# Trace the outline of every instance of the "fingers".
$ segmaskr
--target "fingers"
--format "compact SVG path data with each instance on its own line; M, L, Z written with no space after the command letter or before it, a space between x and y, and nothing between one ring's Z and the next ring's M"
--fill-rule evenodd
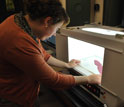
M71 61L77 64L81 63L80 62L80 60L72 59Z
M72 59L68 64L68 68L72 68L78 65L80 62L79 60Z
M74 61L78 64L81 62L78 60Z

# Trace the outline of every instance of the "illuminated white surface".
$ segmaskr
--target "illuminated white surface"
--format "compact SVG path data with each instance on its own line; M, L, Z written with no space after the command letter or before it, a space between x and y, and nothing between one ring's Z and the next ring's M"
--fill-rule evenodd
M82 30L90 32L92 32L100 34L108 35L115 36L117 34L119 34L124 35L124 32L122 32L111 30L98 28L82 28Z
M68 37L68 49L69 61L73 59L77 59L81 61L81 62L78 66L77 65L74 69L80 73L84 75L99 74L100 74L97 66L95 65L94 60L96 60L100 62L103 67L104 50L104 48L88 43L83 41Z

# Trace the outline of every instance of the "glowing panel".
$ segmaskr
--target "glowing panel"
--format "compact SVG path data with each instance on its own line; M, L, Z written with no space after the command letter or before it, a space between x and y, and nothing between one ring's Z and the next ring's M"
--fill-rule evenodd
M79 65L74 68L75 70L84 75L98 74L102 74L103 63L104 55L104 48L93 44L88 43L83 41L68 37L68 51L69 61L73 59L77 59L81 61Z
M119 34L124 35L124 32L117 31L105 29L97 28L82 28L82 30L95 33L107 35L116 36L114 35Z

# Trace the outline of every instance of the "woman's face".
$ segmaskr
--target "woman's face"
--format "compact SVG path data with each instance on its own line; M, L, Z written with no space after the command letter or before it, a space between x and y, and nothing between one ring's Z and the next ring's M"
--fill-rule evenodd
M51 37L52 36L56 36L56 32L63 24L63 22L59 22L59 23L52 25L54 24L47 24L49 23L45 24L42 24L35 27L35 29L32 29L34 33L39 39L44 40L45 40Z
M63 22L59 22L59 23L52 25L47 26L44 30L43 33L41 30L42 34L40 37L41 40L45 40L50 38L52 36L56 36L56 32L63 24Z

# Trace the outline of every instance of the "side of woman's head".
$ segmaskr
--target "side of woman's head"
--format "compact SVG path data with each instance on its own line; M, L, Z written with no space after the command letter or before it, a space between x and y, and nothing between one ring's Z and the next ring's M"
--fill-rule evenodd
M51 17L51 24L56 24L60 22L64 22L64 24L68 23L69 19L68 16L61 3L59 0L24 0L25 6L25 10L26 12L33 21L38 20L40 20L42 23L44 19L48 17Z

